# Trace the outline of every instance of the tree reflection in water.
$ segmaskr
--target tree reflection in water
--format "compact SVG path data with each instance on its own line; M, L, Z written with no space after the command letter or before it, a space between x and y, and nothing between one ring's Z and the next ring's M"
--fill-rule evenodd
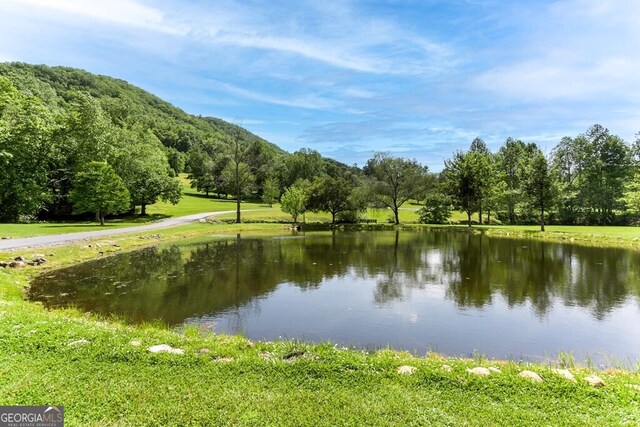
M251 304L258 311L257 301L266 298L280 286L288 283L307 293L319 288L328 280L343 280L346 292L358 292L350 284L359 279L375 279L376 286L371 300L374 306L383 306L411 298L412 292L424 291L431 286L446 286L445 296L460 309L487 307L499 296L511 307L530 305L538 318L544 318L555 305L583 307L596 319L601 320L632 296L637 298L640 285L640 254L631 250L594 248L538 241L494 238L462 232L423 231L419 232L353 232L311 233L304 236L260 237L237 236L181 245L155 247L85 263L49 273L34 280L28 298L43 302L49 307L74 305L86 310L107 314L114 313L134 321L161 320L169 324L179 324L187 318L236 312L239 330L242 324L240 308Z

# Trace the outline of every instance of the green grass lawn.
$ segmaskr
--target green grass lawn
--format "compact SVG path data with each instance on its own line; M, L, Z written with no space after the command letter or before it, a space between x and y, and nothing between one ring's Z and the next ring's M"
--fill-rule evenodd
M640 421L640 390L640 374L623 370L596 373L608 383L603 388L591 388L584 379L593 372L584 367L569 366L578 381L574 384L551 371L551 365L504 362L482 359L470 360L383 350L375 352L339 348L328 343L315 345L294 341L252 342L240 336L210 335L191 327L181 334L155 325L129 326L112 319L102 319L73 310L45 310L41 305L24 301L21 290L35 274L99 256L95 249L80 245L50 248L46 252L54 254L45 266L0 270L0 405L64 405L66 425L100 426L165 425L315 426L334 425L480 426L501 425L528 426L638 425ZM134 249L149 244L229 232L269 232L283 228L276 224L194 224L165 230L111 238L119 244L101 247L108 254ZM184 354L150 354L146 348L162 343L184 350ZM480 378L465 371L475 366L497 366L502 372ZM535 383L517 376L524 368L540 373L545 382ZM416 368L412 376L397 373L400 365ZM0 254L2 260L22 253L15 251Z
M66 221L0 224L0 237L7 237L18 238L86 231L99 230L106 228L118 228L139 225L166 218L181 216L204 212L216 212L236 209L235 200L228 199L224 200L206 196L191 188L185 174L180 177L184 196L176 206L162 201L147 207L147 217L136 216L121 218L111 218L107 220L105 226L101 226L97 223L92 221ZM268 206L258 203L243 202L242 209L262 209Z

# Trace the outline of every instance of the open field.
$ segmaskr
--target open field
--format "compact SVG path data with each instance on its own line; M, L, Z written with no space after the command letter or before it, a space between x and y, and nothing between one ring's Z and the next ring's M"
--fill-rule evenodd
M0 237L7 237L18 238L97 230L108 228L119 228L140 225L165 218L181 216L204 212L214 212L232 210L236 208L235 201L230 199L216 199L212 197L208 198L190 187L186 177L183 173L180 178L183 190L183 197L176 206L162 201L147 207L148 216L137 216L111 219L107 220L104 227L93 221L68 221L0 224ZM267 207L259 203L242 203L242 209L259 209Z
M43 267L0 269L0 371L0 403L5 404L64 404L67 425L290 425L294 426L343 425L635 425L640 423L640 390L640 373L624 371L597 372L608 385L593 389L584 379L593 372L584 367L568 366L578 380L575 384L552 372L551 365L449 358L436 355L415 355L387 350L372 352L339 348L327 343L315 345L291 341L251 342L242 337L205 334L192 327L181 334L156 325L128 326L115 319L102 319L73 310L44 310L41 305L23 301L22 289L35 274L96 257L126 251L151 244L223 233L267 233L284 231L287 226L271 224L194 224L151 233L114 237L101 246L77 245L46 249L49 262ZM162 343L184 350L184 354L150 354L146 348ZM465 370L474 366L497 367L502 371L486 377L473 376ZM525 368L539 373L545 381L539 384L517 376ZM412 376L396 373L400 365L416 368ZM0 255L1 260L30 252L15 251Z

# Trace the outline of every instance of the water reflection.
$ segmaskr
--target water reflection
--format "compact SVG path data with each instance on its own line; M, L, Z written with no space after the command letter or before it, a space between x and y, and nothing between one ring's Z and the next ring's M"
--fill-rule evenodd
M51 306L75 305L87 310L108 314L113 313L137 321L158 319L173 325L202 318L224 320L232 332L249 329L248 317L268 327L259 310L266 304L279 304L281 318L295 311L300 316L292 320L305 330L316 330L319 326L305 322L326 323L326 318L347 319L346 310L356 310L369 322L386 324L376 316L390 316L390 310L415 323L435 310L424 298L439 295L438 311L450 300L446 318L454 323L468 310L492 312L501 304L513 313L524 310L542 322L555 310L570 318L569 309L578 308L596 322L602 322L619 308L632 304L637 315L636 299L640 289L640 253L630 250L593 248L536 241L492 238L459 232L418 232L336 233L315 233L302 237L249 237L235 236L179 246L161 246L99 260L52 272L34 280L28 296ZM349 326L358 334L357 328L372 328L371 324ZM322 306L317 318L307 319L308 315ZM343 301L350 301L354 306L341 307ZM291 293L291 286L306 296ZM326 330L321 337L334 338ZM272 328L283 328L279 324L271 323Z

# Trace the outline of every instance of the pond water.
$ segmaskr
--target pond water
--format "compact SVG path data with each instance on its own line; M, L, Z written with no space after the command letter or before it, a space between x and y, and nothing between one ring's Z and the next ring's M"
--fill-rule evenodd
M206 241L154 247L89 262L43 275L33 281L28 297L49 307L76 306L84 310L122 316L134 322L159 320L178 327L191 324L220 333L240 333L252 339L298 338L310 341L330 341L343 345L373 349L388 346L424 354L428 350L466 357L475 352L491 357L536 360L556 356L559 351L573 352L576 358L633 364L640 359L640 252L621 249L607 249L525 240L495 238L459 232L426 231L418 232L325 232L280 236L239 236L213 237Z

